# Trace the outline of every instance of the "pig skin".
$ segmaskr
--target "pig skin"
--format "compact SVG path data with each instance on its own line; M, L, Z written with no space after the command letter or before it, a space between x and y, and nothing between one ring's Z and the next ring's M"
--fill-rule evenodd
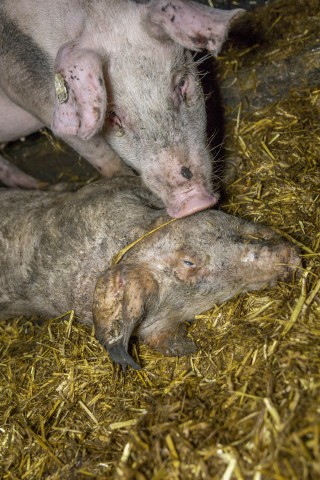
M138 177L117 177L91 184L74 193L43 192L2 189L0 193L1 204L0 223L0 317L4 319L22 315L29 316L53 317L73 309L81 322L95 325L96 336L115 362L139 368L128 352L129 338L134 335L147 344L167 355L182 355L195 351L195 345L187 336L186 322L192 320L195 315L238 294L276 284L277 280L288 280L300 264L297 249L267 227L246 221L217 210L208 210L171 222L143 239L126 252L118 264L112 264L112 258L121 249L154 228L167 222L169 218L160 200L144 187Z

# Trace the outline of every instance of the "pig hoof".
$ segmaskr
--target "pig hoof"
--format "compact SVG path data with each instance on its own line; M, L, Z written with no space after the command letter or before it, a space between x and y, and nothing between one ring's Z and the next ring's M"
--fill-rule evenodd
M197 346L196 345L192 340L187 337L185 338L178 338L174 339L173 343L168 347L168 355L173 356L179 356L177 357L189 355L197 352L198 350Z
M188 330L187 325L184 323L179 325L179 326L172 336L172 331L165 331L160 334L143 339L149 346L153 348L167 356L184 356L189 355L196 352L198 349L196 345L187 335Z
M168 349L169 355L176 356L185 356L197 352L198 349L195 343L187 336L188 330L188 325L185 323L183 323L178 326L178 328L173 338L169 338L168 345Z
M107 346L107 350L111 358L114 362L119 364L123 367L129 365L136 370L140 370L141 369L140 365L138 365L128 353L122 343L114 343L113 345L109 346Z

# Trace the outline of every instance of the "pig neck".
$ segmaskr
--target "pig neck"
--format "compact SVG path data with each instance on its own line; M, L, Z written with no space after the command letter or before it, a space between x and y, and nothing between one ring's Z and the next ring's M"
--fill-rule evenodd
M178 219L172 219L156 227L144 234L140 237L129 244L125 247L120 250L117 254L113 256L111 263L111 266L117 265L122 259L126 253L138 243L140 242L147 237L151 235L160 229L176 221Z

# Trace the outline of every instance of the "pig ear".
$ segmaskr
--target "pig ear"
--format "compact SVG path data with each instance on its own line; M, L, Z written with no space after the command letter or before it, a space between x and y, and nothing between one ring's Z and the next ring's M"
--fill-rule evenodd
M228 31L233 20L245 11L241 9L229 11L215 9L198 3L193 1L177 0L173 0L169 2L166 0L151 0L147 6L147 27L150 33L160 40L170 38L181 45L188 49L198 51L206 49L216 55L220 52Z
M112 360L124 366L129 365L136 369L141 368L132 358L128 352L128 345L130 337L136 327L143 319L146 314L148 307L157 295L158 287L157 283L149 272L136 267L132 267L127 265L117 265L109 270L106 275L100 277L97 283L94 295L93 308L93 314L96 336L99 341L107 350Z
M81 48L73 42L65 45L59 49L56 59L55 68L55 104L52 128L55 133L60 136L76 135L83 139L87 140L100 131L103 125L105 117L107 101L106 91L102 68L102 62L100 56L93 51Z

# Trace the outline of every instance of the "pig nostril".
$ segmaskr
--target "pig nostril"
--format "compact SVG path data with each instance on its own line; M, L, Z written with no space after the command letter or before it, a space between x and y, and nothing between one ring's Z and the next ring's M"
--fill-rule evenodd
M193 175L191 171L188 167L184 166L181 169L181 175L185 178L189 180L193 177Z

